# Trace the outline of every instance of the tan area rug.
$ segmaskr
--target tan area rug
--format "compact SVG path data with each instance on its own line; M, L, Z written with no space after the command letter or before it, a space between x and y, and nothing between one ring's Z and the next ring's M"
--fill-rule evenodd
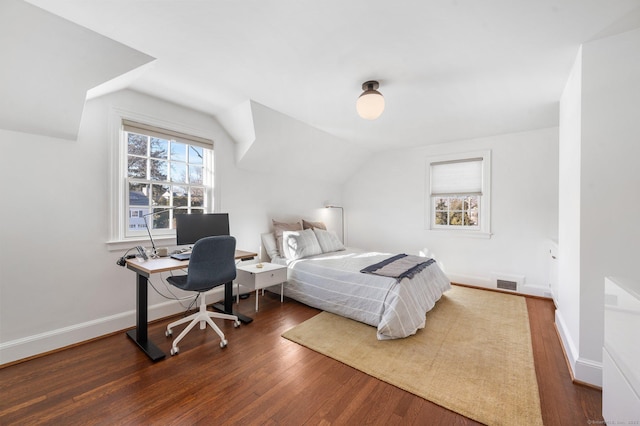
M377 341L375 328L352 320L324 312L285 332L284 337L344 363L377 378L474 420L491 425L542 425L542 420L525 297L455 286L446 293L427 316L426 327L412 337L387 341Z

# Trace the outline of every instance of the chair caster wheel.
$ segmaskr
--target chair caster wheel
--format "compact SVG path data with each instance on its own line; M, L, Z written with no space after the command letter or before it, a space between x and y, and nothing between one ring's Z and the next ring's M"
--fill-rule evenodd
M177 347L172 347L170 351L171 356L177 355L179 352L179 348Z
M172 336L172 331L171 329L167 329L165 332L165 336L168 337Z
M234 328L238 328L240 325L241 324L239 320L237 320L233 323L234 327Z
M224 339L220 341L220 346L221 348L225 348L227 345L228 341L225 339Z

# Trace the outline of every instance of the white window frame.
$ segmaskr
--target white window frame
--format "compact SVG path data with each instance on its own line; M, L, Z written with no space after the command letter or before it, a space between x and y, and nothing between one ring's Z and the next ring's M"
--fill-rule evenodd
M491 151L488 150L467 152L428 157L426 163L426 183L425 206L425 215L426 229L434 232L445 233L449 235L487 238L491 238ZM432 185L432 164L451 163L469 161L475 159L481 159L482 177L481 189L480 193L473 193L479 196L478 219L478 226L471 227L467 226L441 225L436 225L435 220L435 208L436 198L441 198L442 194L433 194Z
M138 123L167 132L174 132L178 137L187 135L194 141L200 141L201 146L210 144L209 148L213 151L214 147L213 141L205 135L204 131L186 126L180 123L160 119L129 111L114 108L109 116L110 166L109 192L110 196L109 205L109 238L107 243L111 250L117 250L130 247L135 243L149 244L149 238L146 231L127 236L128 215L129 201L127 197L128 191L128 181L127 142L124 137L124 123L129 121ZM215 184L214 154L206 158L204 162L204 172L203 178L207 187L205 198L206 202L204 209L205 213L217 211L219 206L219 199ZM175 241L175 230L153 232L153 238L157 245L159 241L169 245Z

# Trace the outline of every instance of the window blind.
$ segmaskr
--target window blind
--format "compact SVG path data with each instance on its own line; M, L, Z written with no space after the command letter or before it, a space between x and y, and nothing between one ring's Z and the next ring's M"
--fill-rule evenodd
M130 132L142 134L166 140L174 140L178 142L201 147L208 149L213 149L214 144L212 140L175 131L161 128L128 120L123 120L123 130Z
M476 195L482 195L482 185L483 157L459 160L430 163L431 175L431 195L450 195L471 194Z

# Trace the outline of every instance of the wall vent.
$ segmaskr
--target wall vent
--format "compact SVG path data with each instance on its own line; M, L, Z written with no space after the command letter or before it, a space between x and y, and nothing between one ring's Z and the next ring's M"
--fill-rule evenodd
M494 272L491 277L491 281L493 282L497 289L513 291L517 292L522 290L524 285L525 279L524 275L511 274L499 272Z
M512 281L501 279L497 279L497 287L498 289L502 289L514 291L517 291L517 283L516 281Z

